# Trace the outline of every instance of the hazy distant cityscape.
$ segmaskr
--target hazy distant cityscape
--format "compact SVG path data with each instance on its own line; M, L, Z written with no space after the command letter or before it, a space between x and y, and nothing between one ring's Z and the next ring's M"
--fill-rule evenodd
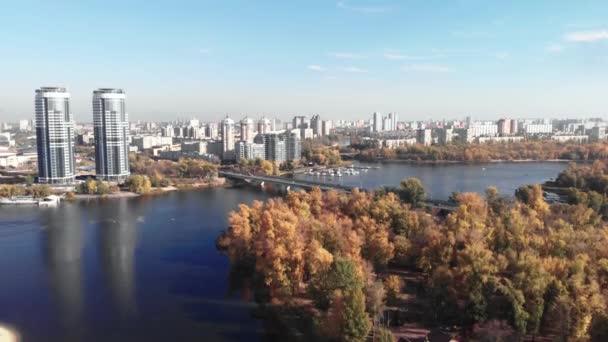
M72 184L78 174L96 174L98 179L122 182L129 177L128 153L147 153L156 158L176 161L182 158L195 158L223 164L258 159L279 163L301 159L303 141L332 136L341 136L335 141L340 147L350 146L355 138L357 143L390 148L416 144L433 145L512 142L543 139L579 143L605 140L607 122L601 119L570 120L546 118L532 119L518 119L514 117L504 117L495 121L479 120L469 117L458 120L440 120L410 121L394 113L370 113L369 117L350 120L329 120L316 115L298 115L287 121L265 116L255 118L228 115L219 122L210 122L201 117L168 120L163 122L143 121L129 122L128 117L128 102L126 92L120 89L101 88L93 92L91 123L75 123L70 108L70 93L63 87L42 87L35 92L35 118L24 118L18 122L3 122L0 127L0 167L16 169L29 164L37 165L39 173L38 182L54 184ZM74 145L95 146L95 169L77 167Z

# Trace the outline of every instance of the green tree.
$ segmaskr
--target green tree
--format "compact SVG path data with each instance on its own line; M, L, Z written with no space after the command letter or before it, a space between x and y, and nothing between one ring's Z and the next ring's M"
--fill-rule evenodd
M27 175L25 178L26 185L29 186L33 185L34 183L34 177L31 175Z
M361 287L353 290L346 290L344 297L344 308L341 335L341 340L346 342L357 341L365 342L371 328L370 321L365 309L365 298Z
M421 183L419 179L413 178L409 178L401 181L400 186L399 194L401 199L406 202L411 204L414 208L422 206L425 199L425 190Z
M363 287L363 282L359 275L355 264L352 260L342 257L334 258L334 261L330 269L317 277L309 287L309 291L318 308L325 310L329 307L331 297L336 290L339 290L343 293L350 292Z

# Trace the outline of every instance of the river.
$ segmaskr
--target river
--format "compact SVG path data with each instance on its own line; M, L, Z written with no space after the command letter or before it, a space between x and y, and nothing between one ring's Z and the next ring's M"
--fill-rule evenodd
M357 166L370 167L381 167L377 169L371 169L358 175L343 175L339 177L316 176L305 174L297 175L296 178L334 183L363 188L373 189L383 186L398 186L401 179L413 177L420 179L427 193L427 197L435 199L447 199L454 192L476 192L483 193L488 186L496 186L501 194L511 196L518 187L525 184L538 184L557 177L560 171L567 167L567 163L553 162L486 163L481 164L443 163L436 164L430 163L422 164L400 163L381 163L380 164L358 163Z
M24 341L165 341L248 341L265 339L263 325L253 317L251 303L246 293L230 294L229 261L215 249L215 239L226 226L228 212L241 204L268 197L257 189L238 188L177 192L149 197L110 199L63 203L58 208L16 207L0 207L0 325L8 325L18 332ZM396 185L401 178L419 177L432 198L446 198L453 191L481 191L494 183L503 193L510 193L521 184L538 183L555 177L566 165L555 163L526 163L522 164L440 165L383 164L382 168L355 176L347 176L335 181L369 188L381 185Z

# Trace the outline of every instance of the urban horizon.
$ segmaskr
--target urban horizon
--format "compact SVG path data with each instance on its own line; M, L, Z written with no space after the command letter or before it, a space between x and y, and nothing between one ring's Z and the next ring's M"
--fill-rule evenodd
M194 112L164 113L161 118L149 119L148 114L138 113L148 118L142 118L130 111L128 106L126 110L132 122L146 122L173 123L193 119L197 119L205 123L219 122L227 116L237 120L248 117L257 118L269 118L288 121L295 116L301 115L306 116L320 115L329 120L336 121L356 121L360 120L371 121L370 117L375 113L385 114L396 113L403 119L399 122L436 122L462 120L469 117L475 120L486 121L495 121L506 117L524 120L548 119L567 120L584 120L607 119L607 114L591 115L582 113L569 115L554 114L550 115L532 114L523 114L500 112L492 114L485 113L479 114L472 113L452 114L443 115L439 114L416 118L396 110L374 110L368 113L358 113L354 116L344 117L335 117L319 112L308 112L304 113L293 111L277 114L269 112L241 112L235 113L231 112L206 114L202 112ZM70 110L75 122L85 124L92 123L92 111L90 110L77 112ZM23 116L12 116L7 119L3 119L3 112L0 106L0 122L17 123L21 120L32 119L34 114ZM69 88L61 86L47 86L39 87L62 88L72 95ZM92 93L98 89L112 89L108 87L97 87L89 93L89 102ZM71 103L82 101L82 99L71 96ZM125 92L128 99L130 93L123 88L117 87ZM159 116L160 112L150 112ZM129 99L129 107L132 100Z

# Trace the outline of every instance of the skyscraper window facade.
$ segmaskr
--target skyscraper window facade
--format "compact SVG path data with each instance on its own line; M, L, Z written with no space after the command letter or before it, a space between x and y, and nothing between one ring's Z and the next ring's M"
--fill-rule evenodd
M129 163L129 148L128 144L129 130L128 118L125 107L125 92L121 89L105 88L101 88L93 92L93 124L95 140L96 177L100 180L123 182L130 176Z
M35 99L35 114L38 161L38 182L48 184L70 184L74 182L75 178L74 143L74 122L70 107L70 95L65 88L57 87L42 87L36 90Z

